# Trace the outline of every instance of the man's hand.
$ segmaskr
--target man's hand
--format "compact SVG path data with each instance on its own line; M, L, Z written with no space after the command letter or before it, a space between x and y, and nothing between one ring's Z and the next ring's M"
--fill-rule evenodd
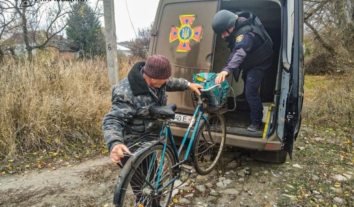
M120 159L124 157L124 153L122 152L125 152L129 154L131 153L126 145L122 144L118 144L114 146L110 154L110 156L111 160L115 163L120 163Z
M215 79L215 83L218 84L222 83L225 79L228 74L228 72L224 71L223 71L219 73Z
M201 94L199 89L203 89L204 87L202 85L198 84L190 83L189 89L193 91L199 95Z

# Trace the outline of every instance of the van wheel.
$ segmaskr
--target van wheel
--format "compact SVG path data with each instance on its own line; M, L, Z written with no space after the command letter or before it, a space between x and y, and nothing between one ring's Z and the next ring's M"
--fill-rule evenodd
M287 157L287 152L282 150L278 151L251 151L250 153L250 157L255 160L267 162L272 163L281 164L285 162Z

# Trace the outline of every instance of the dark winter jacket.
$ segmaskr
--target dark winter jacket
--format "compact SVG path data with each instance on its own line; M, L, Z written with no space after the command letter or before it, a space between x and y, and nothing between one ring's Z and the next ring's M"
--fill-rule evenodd
M120 143L125 144L139 138L142 133L151 132L158 130L159 123L149 115L149 107L156 105L161 106L166 105L167 100L166 91L183 91L189 88L187 80L182 78L169 78L166 84L161 87L158 95L149 87L142 74L142 68L145 64L145 62L137 62L132 68L127 77L118 83L112 90L112 109L104 117L102 127L107 147L110 151L116 145Z

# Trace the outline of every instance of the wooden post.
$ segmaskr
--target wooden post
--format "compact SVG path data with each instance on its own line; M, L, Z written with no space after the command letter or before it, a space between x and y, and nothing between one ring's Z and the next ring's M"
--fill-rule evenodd
M118 83L119 79L118 72L118 66L117 49L117 45L115 21L114 6L114 1L112 0L103 0L104 12L105 29L107 58L108 68L108 74L111 85L113 86Z

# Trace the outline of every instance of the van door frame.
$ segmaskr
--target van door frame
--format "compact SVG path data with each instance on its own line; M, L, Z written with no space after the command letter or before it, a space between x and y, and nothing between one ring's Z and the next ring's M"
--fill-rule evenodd
M290 69L290 74L291 76L289 86L290 84L290 89L288 94L286 112L285 122L284 127L284 135L283 140L282 149L288 152L291 158L293 148L293 144L297 137L300 128L301 122L301 114L303 99L303 68L304 54L302 42L303 42L303 0L295 0L294 11L294 28L293 53Z

